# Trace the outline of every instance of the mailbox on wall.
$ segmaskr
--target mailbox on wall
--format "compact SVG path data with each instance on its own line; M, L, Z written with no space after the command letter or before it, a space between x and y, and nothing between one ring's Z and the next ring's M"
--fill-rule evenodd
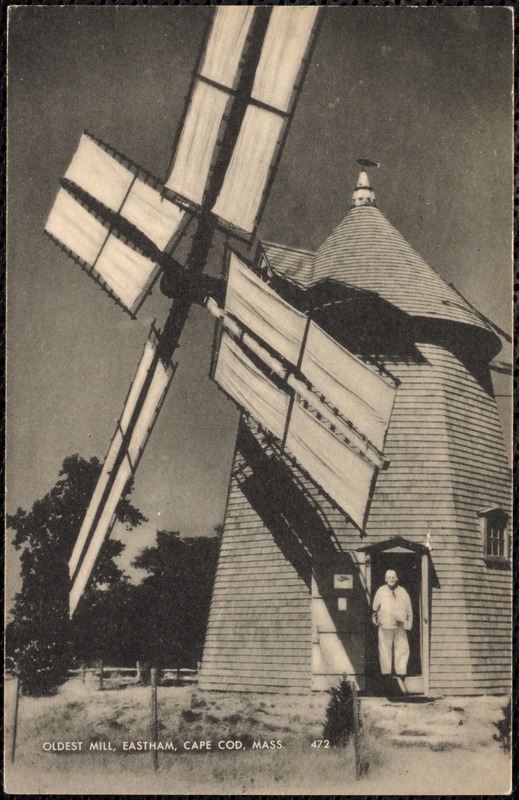
M353 590L353 574L346 574L342 573L340 574L334 574L334 589L339 590Z
M335 591L335 595L337 596L336 606L338 611L343 612L348 610L348 595L343 594L346 591L351 592L353 589L353 573L334 573L333 578L333 587Z

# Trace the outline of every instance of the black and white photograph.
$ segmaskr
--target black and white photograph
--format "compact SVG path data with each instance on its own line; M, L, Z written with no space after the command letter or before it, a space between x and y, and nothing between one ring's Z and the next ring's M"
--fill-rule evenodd
M507 7L424 7L215 4L184 6L12 6L8 9L5 684L5 791L13 795L503 795L511 792L512 591L513 148L513 10Z

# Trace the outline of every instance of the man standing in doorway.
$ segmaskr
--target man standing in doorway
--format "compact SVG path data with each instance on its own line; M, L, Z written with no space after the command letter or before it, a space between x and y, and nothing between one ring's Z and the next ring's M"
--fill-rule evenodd
M385 574L385 584L378 589L375 595L373 603L373 621L378 627L378 648L381 672L383 676L391 676L393 660L396 677L399 687L402 692L406 693L405 680L409 655L409 645L406 631L411 630L413 621L412 607L409 595L405 589L399 585L397 573L393 570L387 570Z

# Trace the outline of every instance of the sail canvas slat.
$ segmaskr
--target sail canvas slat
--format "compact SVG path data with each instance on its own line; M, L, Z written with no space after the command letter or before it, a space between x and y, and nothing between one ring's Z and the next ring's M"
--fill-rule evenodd
M133 464L137 461L147 440L148 433L159 405L164 394L167 389L172 376L171 370L165 367L161 361L159 360L156 366L153 378L135 426L128 450L128 456Z
M225 310L229 312L261 338L277 352L293 364L297 364L307 321L306 316L295 309L252 272L235 254L231 251L225 303Z
M277 387L256 367L239 346L229 335L224 333L221 341L215 373L215 380L225 391L261 425L271 432L279 439L283 437L289 405L289 395Z
M154 262L132 249L121 240L111 235L107 241L95 265L97 272L126 307L133 311L139 303L141 298L155 278L159 268Z
M131 467L126 459L121 465L111 489L109 497L106 503L77 575L70 592L69 601L69 614L72 615L87 585L103 542L112 529L115 510L127 482L131 475Z
M393 406L396 388L389 383L340 345L312 321L309 328L300 370L325 397L348 420L378 448L382 449Z
M172 191L199 205L202 201L220 128L229 99L228 93L198 80L195 85L175 156L173 168L165 186Z
M348 515L360 529L364 527L371 486L375 472L374 465L365 460L350 449L313 415L299 404L295 402L291 415L286 443L286 447L309 475Z
M375 466L352 449L312 413L296 401L290 414L286 446L297 462L316 484L323 489L352 520L360 529L364 527L371 487L375 476ZM289 394L280 389L255 366L242 349L227 333L223 333L214 376L216 381L254 420L282 441L284 435L289 409Z
M250 7L226 7L217 9L214 19L200 72L206 78L230 88L234 88L240 62L255 10Z
M252 86L244 96L238 78L255 10L250 8L218 8L199 69L196 73L166 188L183 198L199 206L203 204L206 187L229 113L245 101L249 103L243 117L238 135L233 145L223 184L212 210L225 227L229 226L235 235L248 238L256 225L270 185L269 178L278 161L290 120L293 114L307 58L312 46L318 12L317 8L286 9L274 7L268 24ZM234 104L234 89L240 93L240 99Z
M83 134L71 165L66 174L67 184L58 194L46 224L46 231L70 254L78 259L82 267L131 314L134 314L156 277L160 268L154 261L138 252L119 238L122 234L119 226L122 217L133 225L162 251L179 236L187 219L186 211L175 202L163 197L157 185L150 185L136 176L137 167L128 168L87 134ZM74 196L76 186L85 191L101 205L88 208ZM106 213L104 205L116 212L102 222Z
M276 7L272 11L253 85L252 98L283 111L289 110L298 75L310 44L312 32L319 9L310 7L303 8Z
M129 424L145 381L152 364L156 350L156 346L151 340L147 340L143 354L126 400L119 426L123 433L126 433Z
M152 379L130 435L131 437L123 458L117 453L116 475L112 474L103 494L109 493L99 515L99 505L94 515L98 517L94 530L90 529L86 535L92 534L71 589L69 601L69 614L73 614L78 602L86 587L96 563L103 542L112 529L116 507L124 491L127 482L134 472L147 441L156 416L165 396L173 375L172 369L164 365L161 360L156 360ZM136 378L140 382L143 374L141 361ZM144 390L142 386L139 395Z
M66 173L65 178L78 186L112 210L117 211L119 210L134 178L134 173L128 169L86 134L82 134L78 148Z
M185 211L160 194L157 190L139 179L136 179L125 200L120 212L123 217L134 225L162 250L164 250L174 235L179 229L186 215Z
M61 189L58 193L46 224L45 230L70 251L76 255L86 264L93 265L108 235L107 229L91 214L65 190Z
M302 374L311 384L317 395L324 397L328 405L336 408L344 419L381 451L392 410L396 388L394 384L381 376L340 345L313 322L309 324L307 337L305 333L308 320L306 315L298 311L257 276L231 251L230 255L225 304L225 312L229 313L294 366L299 364L301 350L304 344L300 367Z
M152 363L155 350L153 343L148 339L134 379L127 397L120 421L112 441L84 519L69 562L69 569L71 576L75 573L101 500L122 445L123 437L127 430L129 422L135 409L137 401Z
M120 429L117 429L112 441L104 464L93 494L84 519L69 562L69 571L70 575L74 574L82 555L85 546L98 508L109 481L111 471L118 453L122 445L123 438Z
M223 185L213 209L214 213L225 221L248 233L253 231L263 197L271 166L274 160L276 149L280 141L285 121L284 117L259 107L248 105Z

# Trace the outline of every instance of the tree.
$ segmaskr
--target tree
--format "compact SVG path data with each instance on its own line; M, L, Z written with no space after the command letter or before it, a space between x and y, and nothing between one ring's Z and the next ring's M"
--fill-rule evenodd
M70 635L74 657L78 663L92 663L101 659L106 663L118 666L132 664L138 659L138 641L136 637L137 598L135 594L136 588L129 580L126 575L122 579L110 585L92 589L86 592L76 610L70 626Z
M219 536L205 537L181 537L179 532L158 531L156 546L145 548L132 563L134 567L146 570L150 574L135 588L137 610L136 614L138 659L153 663L157 666L196 666L202 655L219 548Z
M7 516L7 526L16 532L12 543L20 553L22 588L15 598L12 620L8 626L6 643L8 662L19 676L23 693L37 696L53 693L66 679L70 660L73 654L71 644L72 628L68 618L68 596L69 588L68 561L101 469L100 462L94 457L88 461L77 455L71 455L64 460L56 485L28 511L19 508L15 514ZM119 540L109 539L104 543L89 591L90 603L95 589L102 585L113 585L123 580L123 573L113 560L125 549ZM116 510L117 518L130 530L146 519L127 498L120 501Z

